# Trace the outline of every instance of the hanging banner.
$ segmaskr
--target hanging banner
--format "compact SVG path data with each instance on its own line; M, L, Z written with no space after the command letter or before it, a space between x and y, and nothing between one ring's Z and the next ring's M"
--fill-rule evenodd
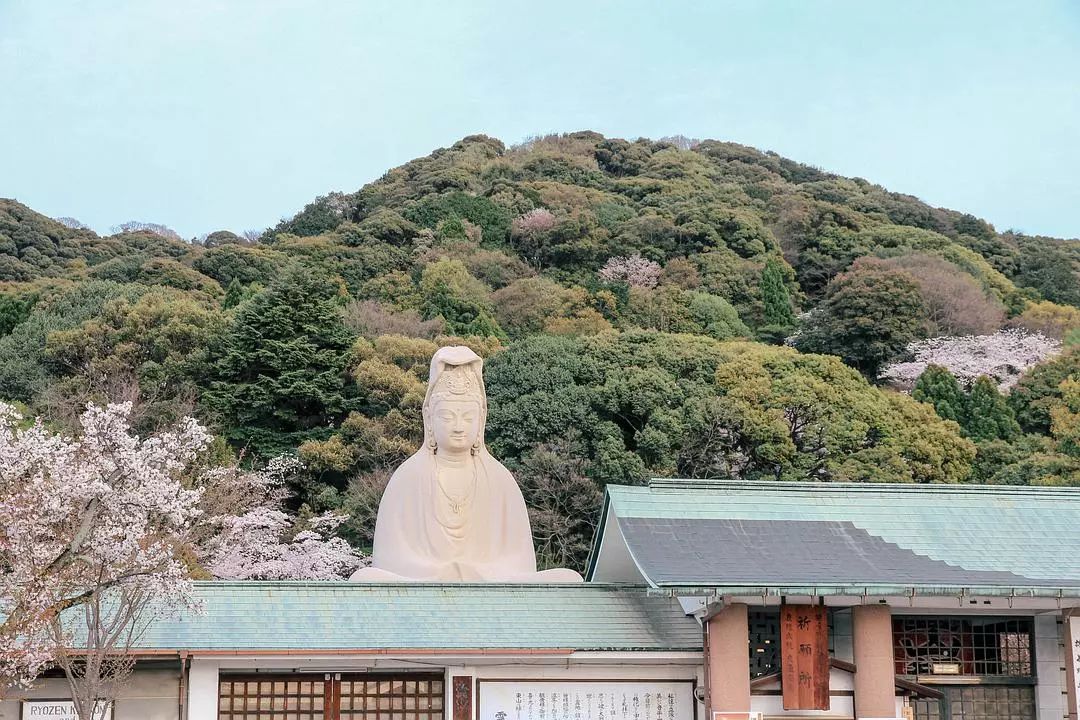
M828 627L826 609L820 605L781 605L781 671L783 706L785 710L828 710L830 706L829 683Z
M693 681L654 681L648 680L606 681L578 681L496 680L480 679L479 684L477 720L696 720L696 704Z

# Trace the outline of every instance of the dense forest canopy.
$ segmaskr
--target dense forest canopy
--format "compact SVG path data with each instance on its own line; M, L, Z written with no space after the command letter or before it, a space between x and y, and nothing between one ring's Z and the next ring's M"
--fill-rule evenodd
M257 465L282 454L298 456L303 466L289 480L294 511L348 513L340 533L360 549L370 544L379 496L393 467L418 446L428 358L441 343L466 343L486 358L491 411L487 440L523 485L543 564L581 566L605 482L642 483L652 475L881 482L977 482L1080 485L1080 242L998 231L984 220L744 146L708 140L626 141L580 132L536 138L514 147L477 135L391 170L354 193L330 192L259 236L220 230L188 243L153 223L129 223L103 238L71 219L51 220L12 200L0 200L0 399L19 402L60 429L72 425L88 401L132 400L135 426L148 433L191 413L216 431L216 453Z

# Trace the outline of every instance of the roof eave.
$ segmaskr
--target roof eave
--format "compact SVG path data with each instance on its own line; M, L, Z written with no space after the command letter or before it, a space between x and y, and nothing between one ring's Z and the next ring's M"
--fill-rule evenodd
M586 582L592 582L600 549L604 536L604 532L608 519L611 502L611 496L607 488L605 487L602 506L599 521L597 524L589 554L584 578Z
M657 590L668 595L686 595L775 596L826 596L927 597L1006 597L1019 598L1080 599L1080 587L1014 586L953 586L928 584L908 585L894 585L847 583L829 583L817 585L788 585L734 584L704 581L685 580L676 582L661 582L656 584Z

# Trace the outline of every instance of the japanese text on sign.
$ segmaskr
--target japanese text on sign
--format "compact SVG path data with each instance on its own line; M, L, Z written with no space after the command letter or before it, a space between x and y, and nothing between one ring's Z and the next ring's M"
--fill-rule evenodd
M829 680L828 632L826 609L822 606L803 605L782 605L781 610L781 674L784 710L828 710L830 705Z
M479 720L695 720L695 703L692 681L581 681L573 682L549 681L481 680L479 686Z

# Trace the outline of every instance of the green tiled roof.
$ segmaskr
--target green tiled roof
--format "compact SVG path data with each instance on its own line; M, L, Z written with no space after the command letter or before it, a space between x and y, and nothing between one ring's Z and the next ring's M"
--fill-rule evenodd
M693 553L686 541L705 531L722 530L747 542L761 542L760 527L771 527L783 534L788 527L792 537L821 537L837 548L835 538L842 535L842 542L863 542L851 550L853 558L868 549L895 564L898 588L913 588L921 584L902 575L922 572L947 576L953 567L961 580L1029 594L1076 594L1080 587L1080 488L1041 488L963 485L898 485L672 480L655 480L647 487L607 486L605 519L625 520L624 534L636 533L640 545L663 541L664 533L675 537L670 554L672 560ZM908 562L899 553L884 547L882 541L924 559L940 562L936 567L921 560ZM653 552L653 568L666 569L667 561ZM709 582L720 586L726 578L708 578ZM846 578L833 576L837 584L846 584ZM815 578L826 586L831 578ZM879 575L893 568L878 567Z
M646 588L592 584L562 585L460 584L373 584L346 582L203 582L195 584L202 611L155 622L139 643L142 649L235 650L346 650L443 649L701 650L701 625L685 615L677 600L649 593Z

